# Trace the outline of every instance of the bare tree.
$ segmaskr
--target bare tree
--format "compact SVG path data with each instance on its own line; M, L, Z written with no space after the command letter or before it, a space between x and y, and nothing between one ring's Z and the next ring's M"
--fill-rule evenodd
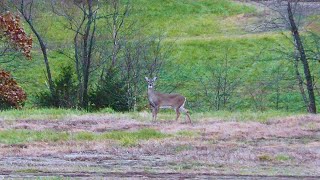
M103 33L106 38L105 42L104 47L101 51L104 56L104 61L102 64L103 68L101 72L100 79L103 78L104 74L114 72L115 69L118 69L119 63L119 59L123 54L123 47L128 38L127 35L132 31L129 27L133 24L126 20L127 19L131 10L131 5L129 0L126 4L124 4L118 0L106 0L104 4L107 8L107 13L106 22L105 26L106 32Z
M127 83L128 95L127 94L128 100L128 104L134 109L132 110L137 110L138 99L140 99L145 89L142 83L145 76L157 75L160 71L163 66L164 60L168 52L164 49L162 49L162 37L158 38L150 37L151 38L139 39L140 40L123 41L124 55L121 59L121 66L120 66L122 77Z
M224 60L217 63L217 66L213 67L210 67L209 71L212 73L207 77L202 77L200 78L201 86L202 92L203 90L204 98L209 104L211 110L219 110L224 109L226 108L236 89L239 85L240 81L240 79L236 77L231 77L231 74L235 74L236 69L231 67L228 56L228 49L225 56Z
M99 7L99 2L94 0L72 1L74 2L66 1L52 1L52 6L55 13L63 17L67 20L68 24L66 27L70 30L74 32L74 36L73 40L74 46L74 56L76 71L78 79L79 85L79 92L78 97L80 106L86 109L88 108L88 98L89 80L92 72L93 56L95 44L95 39L97 24L96 22L98 18L97 15Z
M268 8L271 10L270 16L268 16L265 20L257 29L264 30L276 29L277 30L283 30L282 34L289 39L292 39L292 43L294 48L295 53L295 57L294 66L296 70L296 74L298 81L299 86L303 99L306 104L308 113L316 113L316 105L314 93L314 84L312 76L309 65L307 54L306 55L303 39L302 41L299 25L303 25L304 21L304 17L310 13L315 12L313 7L307 6L298 0L293 0L289 1L283 0L274 0L272 1L265 1L261 2ZM308 95L307 97L304 93L304 89L302 79L299 72L298 66L298 62L302 63L306 87ZM291 33L291 38L286 35L286 30L289 30Z

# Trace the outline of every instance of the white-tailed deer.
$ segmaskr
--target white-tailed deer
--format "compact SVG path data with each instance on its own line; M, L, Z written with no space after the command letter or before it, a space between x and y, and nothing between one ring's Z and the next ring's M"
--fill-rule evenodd
M157 78L157 77L152 78L154 79L148 79L150 78L146 77L145 78L148 84L148 97L150 105L150 106L152 110L153 121L156 121L157 116L157 112L158 114L160 108L171 108L175 110L176 112L176 119L177 121L181 113L182 112L186 113L187 119L188 117L188 122L191 123L191 119L188 110L184 108L185 103L187 99L183 96L179 94L164 94L157 92L154 91L154 84Z

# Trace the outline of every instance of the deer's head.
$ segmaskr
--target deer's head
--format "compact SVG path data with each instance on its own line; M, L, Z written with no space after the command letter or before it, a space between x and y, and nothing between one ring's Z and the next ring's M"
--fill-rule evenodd
M156 77L152 78L154 79L150 79L147 77L145 77L146 82L147 80L148 85L148 89L152 89L154 87L156 79L158 78Z

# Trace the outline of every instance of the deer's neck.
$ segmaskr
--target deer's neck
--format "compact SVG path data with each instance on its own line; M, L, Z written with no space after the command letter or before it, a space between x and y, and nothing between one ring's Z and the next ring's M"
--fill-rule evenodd
M157 98L156 91L155 93L154 88L148 88L148 96L149 102L151 105L151 106L155 107L159 104L158 99L160 98Z
M155 95L155 93L154 88L148 88L148 94L149 98L150 98Z

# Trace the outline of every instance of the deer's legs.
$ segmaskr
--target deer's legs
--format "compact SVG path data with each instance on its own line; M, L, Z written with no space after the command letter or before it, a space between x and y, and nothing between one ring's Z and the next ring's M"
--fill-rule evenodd
M152 121L156 121L157 117L157 115L159 108L157 107L152 107L152 117L153 117Z
M186 115L190 124L191 122L192 124L191 119L188 109L186 112Z
M186 118L189 123L191 123L191 118L189 114L189 111L182 106L182 107L179 108L179 111L182 112L186 113Z
M180 116L181 112L180 114L180 108L176 108L178 109L175 109L177 117L176 115L176 122Z
M155 121L156 117L156 109L154 108L152 108L152 121Z

